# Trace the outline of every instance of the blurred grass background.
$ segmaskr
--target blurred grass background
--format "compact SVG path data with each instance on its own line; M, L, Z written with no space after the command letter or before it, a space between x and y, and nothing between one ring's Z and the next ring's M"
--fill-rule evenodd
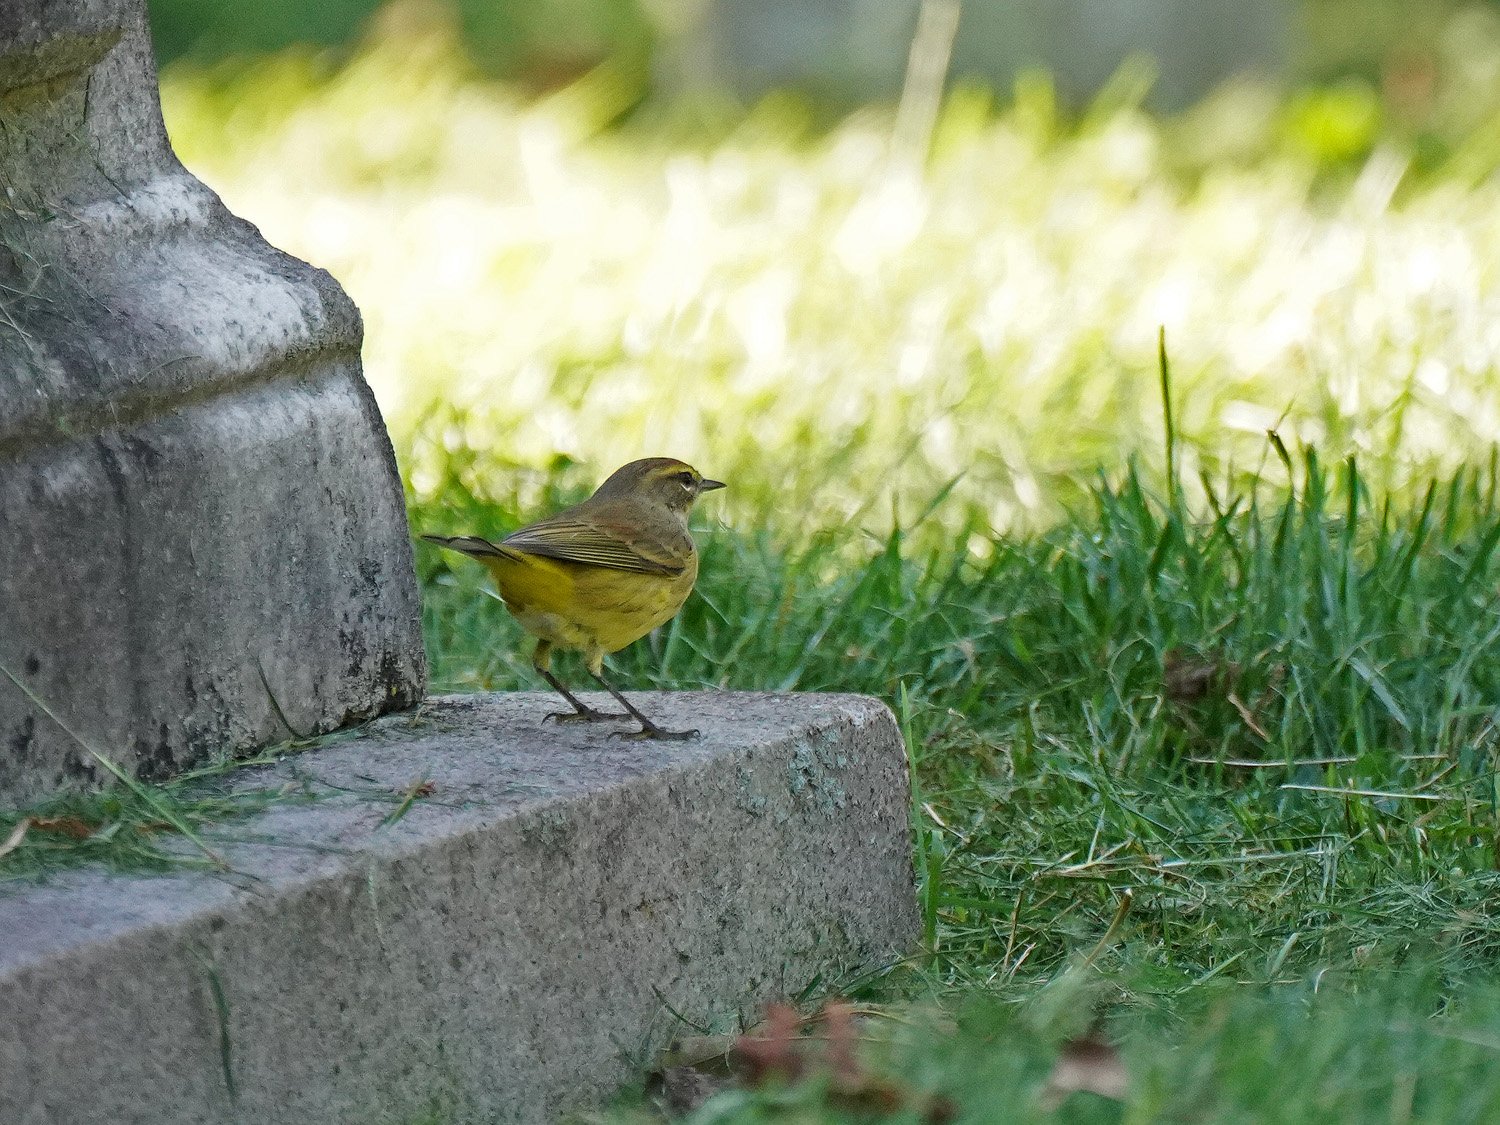
M904 1008L870 1034L892 1074L954 1095L970 1121L1011 1103L1017 1120L1048 1119L1026 1096L1065 1038L1100 1020L1120 1039L1137 1086L1127 1105L1064 1106L1066 1120L1491 1120L1500 1100L1495 992L1500 622L1495 448L1500 421L1500 7L1486 3L1317 0L1286 7L1292 38L1282 66L1236 77L1170 113L1150 101L1163 60L1127 59L1088 97L1034 68L1001 85L956 81L929 132L899 129L895 99L848 103L800 88L676 87L670 21L645 3L361 4L230 6L156 0L166 120L182 159L277 244L335 273L366 314L366 370L390 425L416 527L496 534L580 496L631 457L668 452L732 484L704 507L700 590L675 622L614 660L628 685L874 691L898 710L916 767L913 824L925 937L921 961L874 981L822 983L867 999L982 997L983 1013L903 1044ZM533 687L521 636L467 565L418 552L437 689ZM740 1094L696 1121L866 1120L817 1083ZM1157 345L1163 327L1170 355L1174 445L1167 455Z
M892 109L875 105L828 121L796 94L771 94L741 109L725 101L645 101L636 79L608 62L549 94L483 78L472 65L451 10L422 5L394 8L352 47L169 66L163 88L172 138L186 162L277 244L334 272L366 312L368 369L417 500L472 450L485 457L467 486L484 496L504 466L544 466L560 455L600 472L640 454L668 450L735 484L727 509L742 524L798 511L808 527L848 520L881 524L961 475L949 513L975 509L996 527L1041 526L1079 499L1078 475L1159 442L1153 346L1164 324L1176 365L1187 472L1252 474L1263 462L1267 427L1335 451L1360 450L1372 481L1391 484L1484 450L1500 433L1497 312L1500 8L1463 8L1432 35L1421 75L1391 90L1351 73L1326 86L1246 79L1169 118L1139 108L1150 76L1131 63L1084 108L1066 109L1043 74L1027 73L1007 92L961 87L946 102L921 174L891 145Z

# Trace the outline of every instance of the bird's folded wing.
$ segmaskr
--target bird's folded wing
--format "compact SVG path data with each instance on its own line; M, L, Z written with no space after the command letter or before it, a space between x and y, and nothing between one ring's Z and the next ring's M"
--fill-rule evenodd
M506 548L549 558L612 569L670 576L680 575L686 569L682 563L675 560L665 545L639 533L622 533L608 527L558 516L524 528L503 539L501 544Z

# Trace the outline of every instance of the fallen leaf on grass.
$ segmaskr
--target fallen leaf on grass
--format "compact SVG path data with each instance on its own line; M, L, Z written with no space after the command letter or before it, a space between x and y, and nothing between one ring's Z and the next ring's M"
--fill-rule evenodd
M1065 1044L1042 1090L1040 1107L1046 1112L1054 1112L1074 1092L1088 1092L1113 1100L1124 1100L1128 1093L1129 1077L1118 1051L1111 1043L1093 1032Z
M842 1001L830 1001L824 1005L821 1015L826 1039L825 1060L832 1073L835 1083L841 1086L856 1085L863 1079L862 1071L855 1057L857 1037L852 1006Z
M31 823L28 818L22 818L16 825L4 842L0 844L0 858L17 848L25 838Z
M734 1080L727 1074L713 1075L689 1066L672 1066L656 1072L648 1082L647 1092L663 1111L674 1117L684 1116L697 1110L714 1095L731 1086Z
M1184 703L1199 699L1208 694L1215 681L1220 679L1222 670L1219 664L1211 660L1206 660L1180 648L1174 648L1165 652L1163 660L1163 691L1168 700L1175 703Z
M883 1116L915 1112L920 1120L931 1125L943 1125L957 1116L957 1107L946 1097L915 1091L892 1079L869 1072L857 1058L856 1050L860 1035L853 1006L843 1001L829 1001L814 1018L804 1021L794 1009L783 1004L771 1007L763 1024L737 1041L732 1057L752 1086L777 1078L790 1084L812 1073L827 1075L829 1103L850 1111ZM805 1033L803 1025L821 1024L821 1032Z
M1215 653L1205 657L1180 647L1167 650L1163 657L1163 694L1169 702L1181 705L1196 702L1210 695L1221 696L1232 705L1248 729L1264 742L1271 742L1271 737L1260 719L1258 708L1265 698L1284 678L1285 666L1277 664L1269 669L1266 685L1258 698L1252 698L1248 703L1238 693L1243 671L1242 665Z
M790 1081L802 1076L804 1065L800 1044L801 1017L790 1005L778 1004L770 1007L761 1025L737 1040L732 1057L741 1065L752 1084L757 1084L774 1077Z

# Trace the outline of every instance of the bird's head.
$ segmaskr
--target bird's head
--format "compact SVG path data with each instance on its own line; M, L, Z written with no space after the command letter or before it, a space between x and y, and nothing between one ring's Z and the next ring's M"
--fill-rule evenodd
M593 498L635 499L662 506L685 515L700 494L725 487L724 483L706 478L686 463L670 458L648 458L629 463L615 471L596 491Z

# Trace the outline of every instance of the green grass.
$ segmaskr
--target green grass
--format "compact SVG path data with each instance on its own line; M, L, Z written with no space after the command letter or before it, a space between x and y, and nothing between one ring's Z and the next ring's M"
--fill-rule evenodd
M281 760L288 754L346 736L335 734L325 738L270 747L247 760L219 762L189 771L166 783L118 782L93 793L66 794L22 809L0 809L0 845L17 836L14 848L0 848L0 884L41 880L68 870L92 866L120 873L156 873L186 869L223 870L223 863L214 846L232 836L234 825L277 801L304 801L314 799L309 792L253 789L235 781L239 769Z
M129 777L115 762L101 763L117 779L98 791L64 794L20 808L0 808L0 884L37 882L77 868L96 867L120 874L152 874L188 870L233 871L220 852L224 845L258 840L240 831L248 820L273 805L316 802L326 787L311 788L295 769L273 788L257 782L254 767L275 765L323 747L364 737L366 727L355 726L272 745L239 759L221 754L164 782L148 783ZM388 792L364 790L361 797L391 805L387 823L402 818L418 795L413 788ZM87 751L99 761L109 756L96 747Z

